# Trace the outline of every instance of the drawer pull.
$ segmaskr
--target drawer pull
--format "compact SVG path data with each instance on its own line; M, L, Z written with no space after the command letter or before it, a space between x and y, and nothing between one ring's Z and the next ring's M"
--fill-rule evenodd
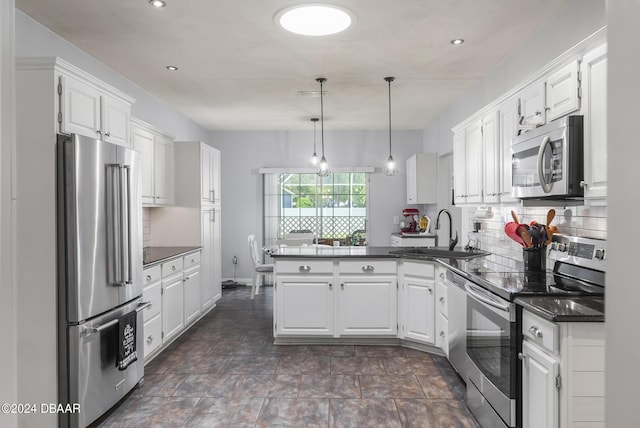
M175 265L171 265L173 266L171 267L174 272L176 269L177 269Z
M445 301L444 297L440 297L439 301L443 304L445 303Z
M362 269L364 272L372 272L374 271L374 267L370 265L366 265L368 266L363 266Z
M432 288L428 287L430 288L428 288L429 294L433 294L433 292Z
M149 344L153 342L154 338L154 336L153 335L149 335L147 339L146 340L148 344L149 342Z
M543 333L538 327L534 326L533 326L529 328L529 331L534 337L541 338L543 337Z
M310 272L311 270L311 266L307 265L302 265L297 269L301 272Z
M445 336L445 335L444 331L442 331L441 330L440 335L443 339Z
M445 278L445 274L441 272L439 276L440 276L441 279L444 279Z
M151 281L152 279L152 275L147 275L146 278L147 281Z

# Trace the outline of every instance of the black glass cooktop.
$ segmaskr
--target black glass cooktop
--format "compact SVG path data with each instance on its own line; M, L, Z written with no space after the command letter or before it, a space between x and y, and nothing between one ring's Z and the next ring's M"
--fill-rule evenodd
M604 295L604 287L596 284L604 284L604 273L583 268L577 270L571 265L556 264L553 271L541 272L496 272L470 263L463 269L467 274L467 278L473 282L488 289L504 298L511 300L519 296L543 295L556 296L580 296L584 295L595 296Z

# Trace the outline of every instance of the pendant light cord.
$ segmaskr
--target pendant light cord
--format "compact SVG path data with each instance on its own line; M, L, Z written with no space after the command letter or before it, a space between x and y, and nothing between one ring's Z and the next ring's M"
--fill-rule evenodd
M391 82L395 80L395 78L393 77L386 77L384 78L388 83L388 103L389 125L389 156L391 156L392 152L392 141L391 120Z
M321 134L322 152L323 158L324 156L324 130L323 103L323 82L325 81L324 77L317 80L320 82L320 86L321 92L320 90L321 102Z

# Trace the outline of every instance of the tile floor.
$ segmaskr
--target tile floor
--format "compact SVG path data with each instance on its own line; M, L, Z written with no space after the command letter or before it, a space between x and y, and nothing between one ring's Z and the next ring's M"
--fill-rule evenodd
M92 426L102 428L137 427L235 427L363 427L478 428L477 424L464 404L464 387L444 358L400 347L386 346L277 346L272 343L272 316L273 288L267 287L251 302L249 286L223 290L223 297L212 311L145 367L145 383Z

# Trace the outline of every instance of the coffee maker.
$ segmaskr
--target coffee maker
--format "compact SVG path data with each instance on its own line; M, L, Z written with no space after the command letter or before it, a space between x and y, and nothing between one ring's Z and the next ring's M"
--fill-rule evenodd
M401 234L418 234L418 223L417 219L419 215L419 210L414 208L404 208L403 211L404 220L400 222Z

